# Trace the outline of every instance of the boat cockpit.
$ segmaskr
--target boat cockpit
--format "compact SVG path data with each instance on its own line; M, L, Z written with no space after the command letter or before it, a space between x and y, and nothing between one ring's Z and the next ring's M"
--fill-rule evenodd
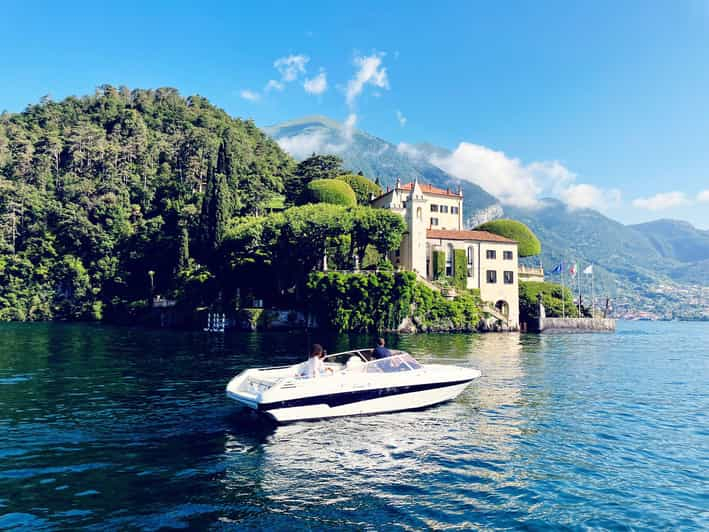
M333 373L341 372L382 373L387 373L416 370L422 367L411 355L403 351L397 350L392 350L390 357L379 359L372 358L373 349L367 349L363 350L355 350L326 356L323 361L326 369L331 369Z

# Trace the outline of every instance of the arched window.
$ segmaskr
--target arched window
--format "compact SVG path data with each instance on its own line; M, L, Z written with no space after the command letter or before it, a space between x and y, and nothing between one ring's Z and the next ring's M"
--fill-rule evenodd
M422 220L422 208L420 207L418 207L416 211L416 216L418 220Z
M454 262L454 248L452 244L448 244L447 248L446 261L446 276L453 276Z
M474 266L473 261L474 251L473 246L468 246L467 251L467 276L472 278L473 276L474 278Z

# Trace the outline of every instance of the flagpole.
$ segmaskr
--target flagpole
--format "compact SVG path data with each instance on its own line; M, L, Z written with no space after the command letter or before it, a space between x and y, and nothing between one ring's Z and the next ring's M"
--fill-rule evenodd
M577 277L578 299L578 315L580 319L582 317L581 312L581 280L580 282L581 276L581 272L577 265L577 271L576 273Z
M562 317L565 318L565 296L564 275L564 268L563 261L562 259L561 266L561 273L562 295Z
M593 318L595 314L595 304L594 283L594 279L595 275L593 271L591 273L592 288L591 286L592 309L591 316Z

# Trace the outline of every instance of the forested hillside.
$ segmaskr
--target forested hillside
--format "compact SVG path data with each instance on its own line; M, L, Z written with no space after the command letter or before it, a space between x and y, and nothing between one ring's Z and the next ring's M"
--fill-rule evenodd
M105 311L147 300L149 292L169 292L179 281L178 271L188 274L191 257L206 265L216 239L215 218L260 213L284 188L284 181L292 172L296 163L250 121L235 120L200 96L181 97L175 89L133 90L104 86L91 96L54 102L47 98L18 114L0 115L0 319L99 318Z

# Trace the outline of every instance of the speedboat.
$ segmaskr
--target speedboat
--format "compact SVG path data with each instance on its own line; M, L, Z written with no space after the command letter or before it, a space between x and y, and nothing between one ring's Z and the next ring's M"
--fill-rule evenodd
M330 355L324 358L325 374L308 378L303 375L306 362L297 365L248 369L235 376L226 387L227 396L247 407L265 414L280 422L399 411L422 408L454 399L474 380L482 375L479 370L465 367L436 364L421 364L405 351L392 351L390 357L372 360L372 349L358 349Z

